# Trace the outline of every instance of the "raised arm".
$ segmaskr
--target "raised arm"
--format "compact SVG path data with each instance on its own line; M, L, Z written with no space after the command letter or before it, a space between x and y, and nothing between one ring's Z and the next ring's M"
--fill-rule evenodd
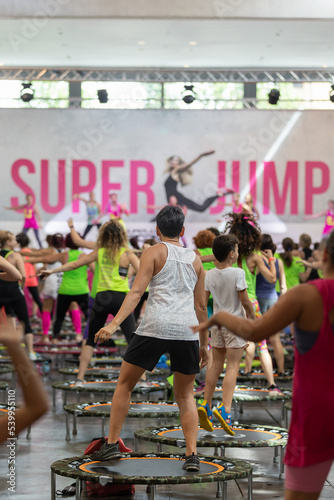
M86 204L88 204L88 201L86 199L82 197L78 194L74 194L73 196L73 200L76 200L77 199L84 202Z
M129 262L137 274L140 266L140 260L134 251L129 249L127 252L126 252L129 259Z
M80 236L75 229L73 223L73 219L69 217L68 221L68 225L71 233L72 240L74 244L82 248L93 249L96 247L96 242L91 241L87 241Z
M41 270L38 275L42 275L46 277L52 274L69 271L88 265L97 260L98 254L98 250L94 250L88 254L81 254L77 261L68 262L57 268L50 270Z
M99 340L105 341L117 330L119 326L129 315L135 308L150 282L154 272L156 250L154 246L145 250L142 255L139 269L132 287L123 302L121 307L112 322L97 332L95 336L95 342Z
M279 280L280 290L281 294L287 293L286 292L287 290L286 279L283 262L281 259L277 259L278 263L279 271Z
M4 442L8 438L12 438L25 428L32 424L36 420L48 411L48 399L40 377L29 360L24 350L20 345L21 332L18 333L10 323L0 323L0 342L6 346L7 350L18 376L23 394L24 402L24 406L18 409L10 408L6 416L0 420L0 442Z
M303 220L310 220L325 216L327 212L326 210L323 211L316 214L309 215L305 215L303 218Z
M190 162L177 166L174 170L174 172L182 172L188 169L202 158L202 157L210 155L215 153L215 150L212 150L202 153Z
M4 209L8 210L12 210L16 211L19 210L23 210L25 207L25 205L20 205L16 206L12 206L10 207L3 206Z
M22 279L22 276L19 270L13 265L1 256L0 257L0 269L5 272L0 274L0 279L7 281L18 281Z
M56 262L59 261L63 264L67 263L68 257L68 252L64 252L60 253L56 253L51 255L42 256L38 257L31 257L25 261L33 264L40 263L47 264L51 264Z
M265 250L264 255L269 259L269 263L270 269L267 268L262 258L259 254L255 254L253 257L256 264L256 266L258 270L270 284L275 284L277 279L276 273L275 258L274 258L271 250Z

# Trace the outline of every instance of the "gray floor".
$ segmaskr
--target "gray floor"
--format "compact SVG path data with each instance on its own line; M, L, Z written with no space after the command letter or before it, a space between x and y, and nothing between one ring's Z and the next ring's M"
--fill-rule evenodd
M16 456L16 493L8 492L7 461L8 454L5 444L0 449L1 476L0 481L0 498L15 498L15 500L43 500L50 499L50 464L62 458L82 455L84 450L91 439L101 435L101 420L97 418L78 418L78 432L76 436L71 436L71 442L65 441L65 414L62 409L61 394L58 390L57 399L57 413L50 412L33 426L30 440L26 439L25 433L21 434L17 443ZM253 496L254 500L273 498L283 499L283 481L278 479L279 465L273 462L273 449L236 449L227 451L227 457L243 459L250 462L254 467ZM216 498L216 483L206 483L208 484L157 486L157 499L192 500L198 500ZM274 425L280 425L280 403L275 402L264 405L245 404L244 413L238 417L239 422ZM132 419L128 418L124 426L121 436L130 448L134 449L133 432L138 428L158 425L162 422L151 419ZM247 498L247 480L231 481L227 485L228 498L237 500ZM334 467L331 472L322 493L321 498L334 498ZM51 382L62 379L55 368L44 381L50 396L51 405ZM150 498L146 492L146 486L136 486L135 497L123 496L118 498L134 498L138 500ZM74 482L70 479L57 476L57 489L61 489ZM140 442L139 451L156 451L155 444ZM214 450L201 448L200 453L211 455ZM20 402L20 391L17 387L17 397ZM176 451L174 447L163 451ZM82 394L82 401L86 400Z

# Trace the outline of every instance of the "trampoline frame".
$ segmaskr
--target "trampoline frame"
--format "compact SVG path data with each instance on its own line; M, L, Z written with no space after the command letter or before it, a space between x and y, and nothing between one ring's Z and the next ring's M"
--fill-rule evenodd
M89 456L68 458L51 464L51 500L56 500L56 476L58 475L73 478L76 482L76 494L75 499L80 500L82 491L86 491L86 481L98 482L100 485L105 486L109 483L120 484L147 484L147 492L150 496L150 500L157 500L156 486L159 484L192 484L202 482L217 482L216 498L220 498L227 500L227 481L238 479L247 478L248 484L248 491L247 500L253 500L253 489L252 485L253 471L251 464L241 460L229 459L229 463L247 468L242 475L236 477L235 473L231 474L231 471L227 470L210 475L206 474L202 475L200 480L196 480L198 474L167 477L161 482L157 476L148 476L139 478L134 476L122 476L121 480L119 476L106 475L102 475L97 478L87 472L81 470L70 468L69 463L88 458ZM122 457L141 457L174 458L184 458L184 456L174 455L166 453L153 454L151 453L123 453ZM199 456L199 459L211 462L215 457ZM60 470L66 465L68 466L66 470ZM176 481L175 477L179 478Z

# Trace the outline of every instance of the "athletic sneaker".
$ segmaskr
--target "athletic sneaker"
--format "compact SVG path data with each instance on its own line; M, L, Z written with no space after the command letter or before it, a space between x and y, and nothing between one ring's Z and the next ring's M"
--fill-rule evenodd
M118 441L115 443L108 444L106 441L101 447L101 448L93 453L90 458L93 460L100 461L116 460L121 458L121 453L119 449L119 446Z
M78 388L82 388L84 384L84 380L80 379L76 379L74 386L74 387Z
M200 420L200 427L210 432L214 431L213 430L212 419L212 410L210 409L208 404L206 400L203 400L203 403L198 408L199 422Z
M29 359L32 361L36 361L38 358L37 354L35 353L37 352L29 352Z
M197 393L204 392L205 388L205 382L203 381L201 381L197 384L199 385L195 388L195 392Z
M272 396L283 395L283 394L280 389L279 389L277 385L272 385L268 388L269 392L269 396Z
M216 408L213 409L213 415L217 418L225 432L234 437L235 433L231 428L232 422L232 418L230 413L228 414L225 409L226 408L222 405L221 405Z
M200 469L200 462L198 456L193 453L192 454L192 455L185 456L185 462L182 467L182 469L187 471L190 472L198 472Z

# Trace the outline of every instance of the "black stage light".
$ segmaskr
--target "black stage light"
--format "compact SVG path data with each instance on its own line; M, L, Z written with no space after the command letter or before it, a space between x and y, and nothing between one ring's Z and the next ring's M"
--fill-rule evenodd
M182 99L186 104L190 104L194 102L195 99L196 101L196 93L194 90L194 85L186 85L184 86L184 90L182 93Z
M22 101L27 102L31 101L33 99L34 95L34 91L32 88L31 89L32 83L22 83L22 88L20 92L20 96L22 100Z
M268 100L269 104L274 105L276 105L279 99L280 95L280 93L278 89L273 88L268 95Z
M100 103L107 103L108 101L108 94L106 89L101 89L97 91L98 98Z
M334 103L334 82L331 86L331 92L330 90L329 95L330 101Z

